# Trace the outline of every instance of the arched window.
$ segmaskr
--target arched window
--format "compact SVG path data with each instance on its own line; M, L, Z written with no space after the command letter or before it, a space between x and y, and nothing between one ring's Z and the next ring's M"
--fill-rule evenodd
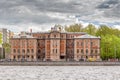
M81 46L83 47L83 42L81 42Z
M27 53L30 53L30 51L31 50L27 49Z
M39 48L38 53L40 53L41 52Z
M79 49L77 49L77 53L79 53Z
M35 50L31 49L31 52L34 53L34 51Z
M32 54L31 58L34 59L34 56Z
M98 53L98 50L96 48L95 53Z
M91 50L91 55L93 52L93 50Z
M86 54L88 54L88 49L86 49Z
M56 38L56 35L54 35L54 38Z
M25 53L25 50L23 48L22 53Z
M17 52L20 53L20 49L18 49Z
M38 42L38 47L40 45Z
M16 49L13 49L13 52L16 53Z
M81 53L83 53L83 49L81 49Z

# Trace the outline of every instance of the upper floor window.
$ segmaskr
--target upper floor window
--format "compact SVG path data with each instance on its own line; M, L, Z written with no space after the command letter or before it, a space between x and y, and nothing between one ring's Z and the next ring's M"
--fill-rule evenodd
M17 52L20 53L20 49L19 48Z
M57 54L57 50L56 48L56 52Z
M25 50L23 48L22 53L25 53Z
M81 46L83 46L83 42L81 42Z
M39 53L42 51L38 50L38 54Z
M93 42L91 42L91 47L93 44Z
M77 53L79 53L79 49L77 49Z
M63 38L63 35L61 35L61 38Z
M13 52L16 53L16 49L13 49Z
M50 38L50 35L48 35L48 38Z
M29 49L27 49L27 53L30 53Z
M39 46L40 46L39 42L38 45Z
M77 46L79 46L79 42L77 42Z
M34 49L31 49L31 52L34 53Z
M81 49L81 53L83 53L83 49Z
M93 50L91 50L91 53L93 53Z
M54 35L54 38L56 38L56 35Z
M86 54L88 54L88 49L86 49Z
M96 48L95 53L98 53L98 50Z

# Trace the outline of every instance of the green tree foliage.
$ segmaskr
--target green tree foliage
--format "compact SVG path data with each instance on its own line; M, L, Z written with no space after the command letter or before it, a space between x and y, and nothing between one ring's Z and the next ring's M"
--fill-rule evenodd
M95 35L97 30L97 29L93 24L89 24L88 26L84 28L84 32L87 32L88 34Z
M2 44L2 33L0 33L0 44Z
M105 25L100 25L99 28L96 28L94 25L90 24L84 28L83 27L81 24L73 24L75 25L71 25L67 27L65 27L65 30L69 32L79 32L83 31L88 33L89 34L99 36L101 37L101 46L100 44L101 48L101 54L100 54L102 59L105 60L112 59L116 58L120 60L120 30L113 27L112 27Z
M5 50L5 53L10 53L10 52L11 48L10 50L11 47L9 43L3 43L2 45Z
M70 32L82 32L83 30L83 26L80 24L72 24L74 25L66 26L65 27L65 31Z

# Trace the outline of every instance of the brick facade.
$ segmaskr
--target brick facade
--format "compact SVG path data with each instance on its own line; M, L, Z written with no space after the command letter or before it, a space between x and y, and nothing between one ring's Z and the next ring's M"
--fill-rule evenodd
M70 61L74 60L79 61L80 59L84 59L93 58L100 59L100 38L98 37L92 36L87 34L83 32L62 32L55 30L54 30L50 32L46 32L32 33L28 36L27 35L25 36L14 37L10 39L11 43L11 53L10 58L13 60L22 61L20 60L35 61L66 61Z

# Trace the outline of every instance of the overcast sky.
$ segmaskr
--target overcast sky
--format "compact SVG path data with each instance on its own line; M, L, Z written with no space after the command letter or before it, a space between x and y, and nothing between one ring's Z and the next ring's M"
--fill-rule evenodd
M49 28L53 26L56 24L60 24L65 25L72 24L78 22L82 23L85 25L89 23L92 23L96 25L105 24L112 26L120 27L120 0L0 0L0 28L7 28L15 32L20 31L26 31L32 28L34 32L35 31L45 31L51 29Z

